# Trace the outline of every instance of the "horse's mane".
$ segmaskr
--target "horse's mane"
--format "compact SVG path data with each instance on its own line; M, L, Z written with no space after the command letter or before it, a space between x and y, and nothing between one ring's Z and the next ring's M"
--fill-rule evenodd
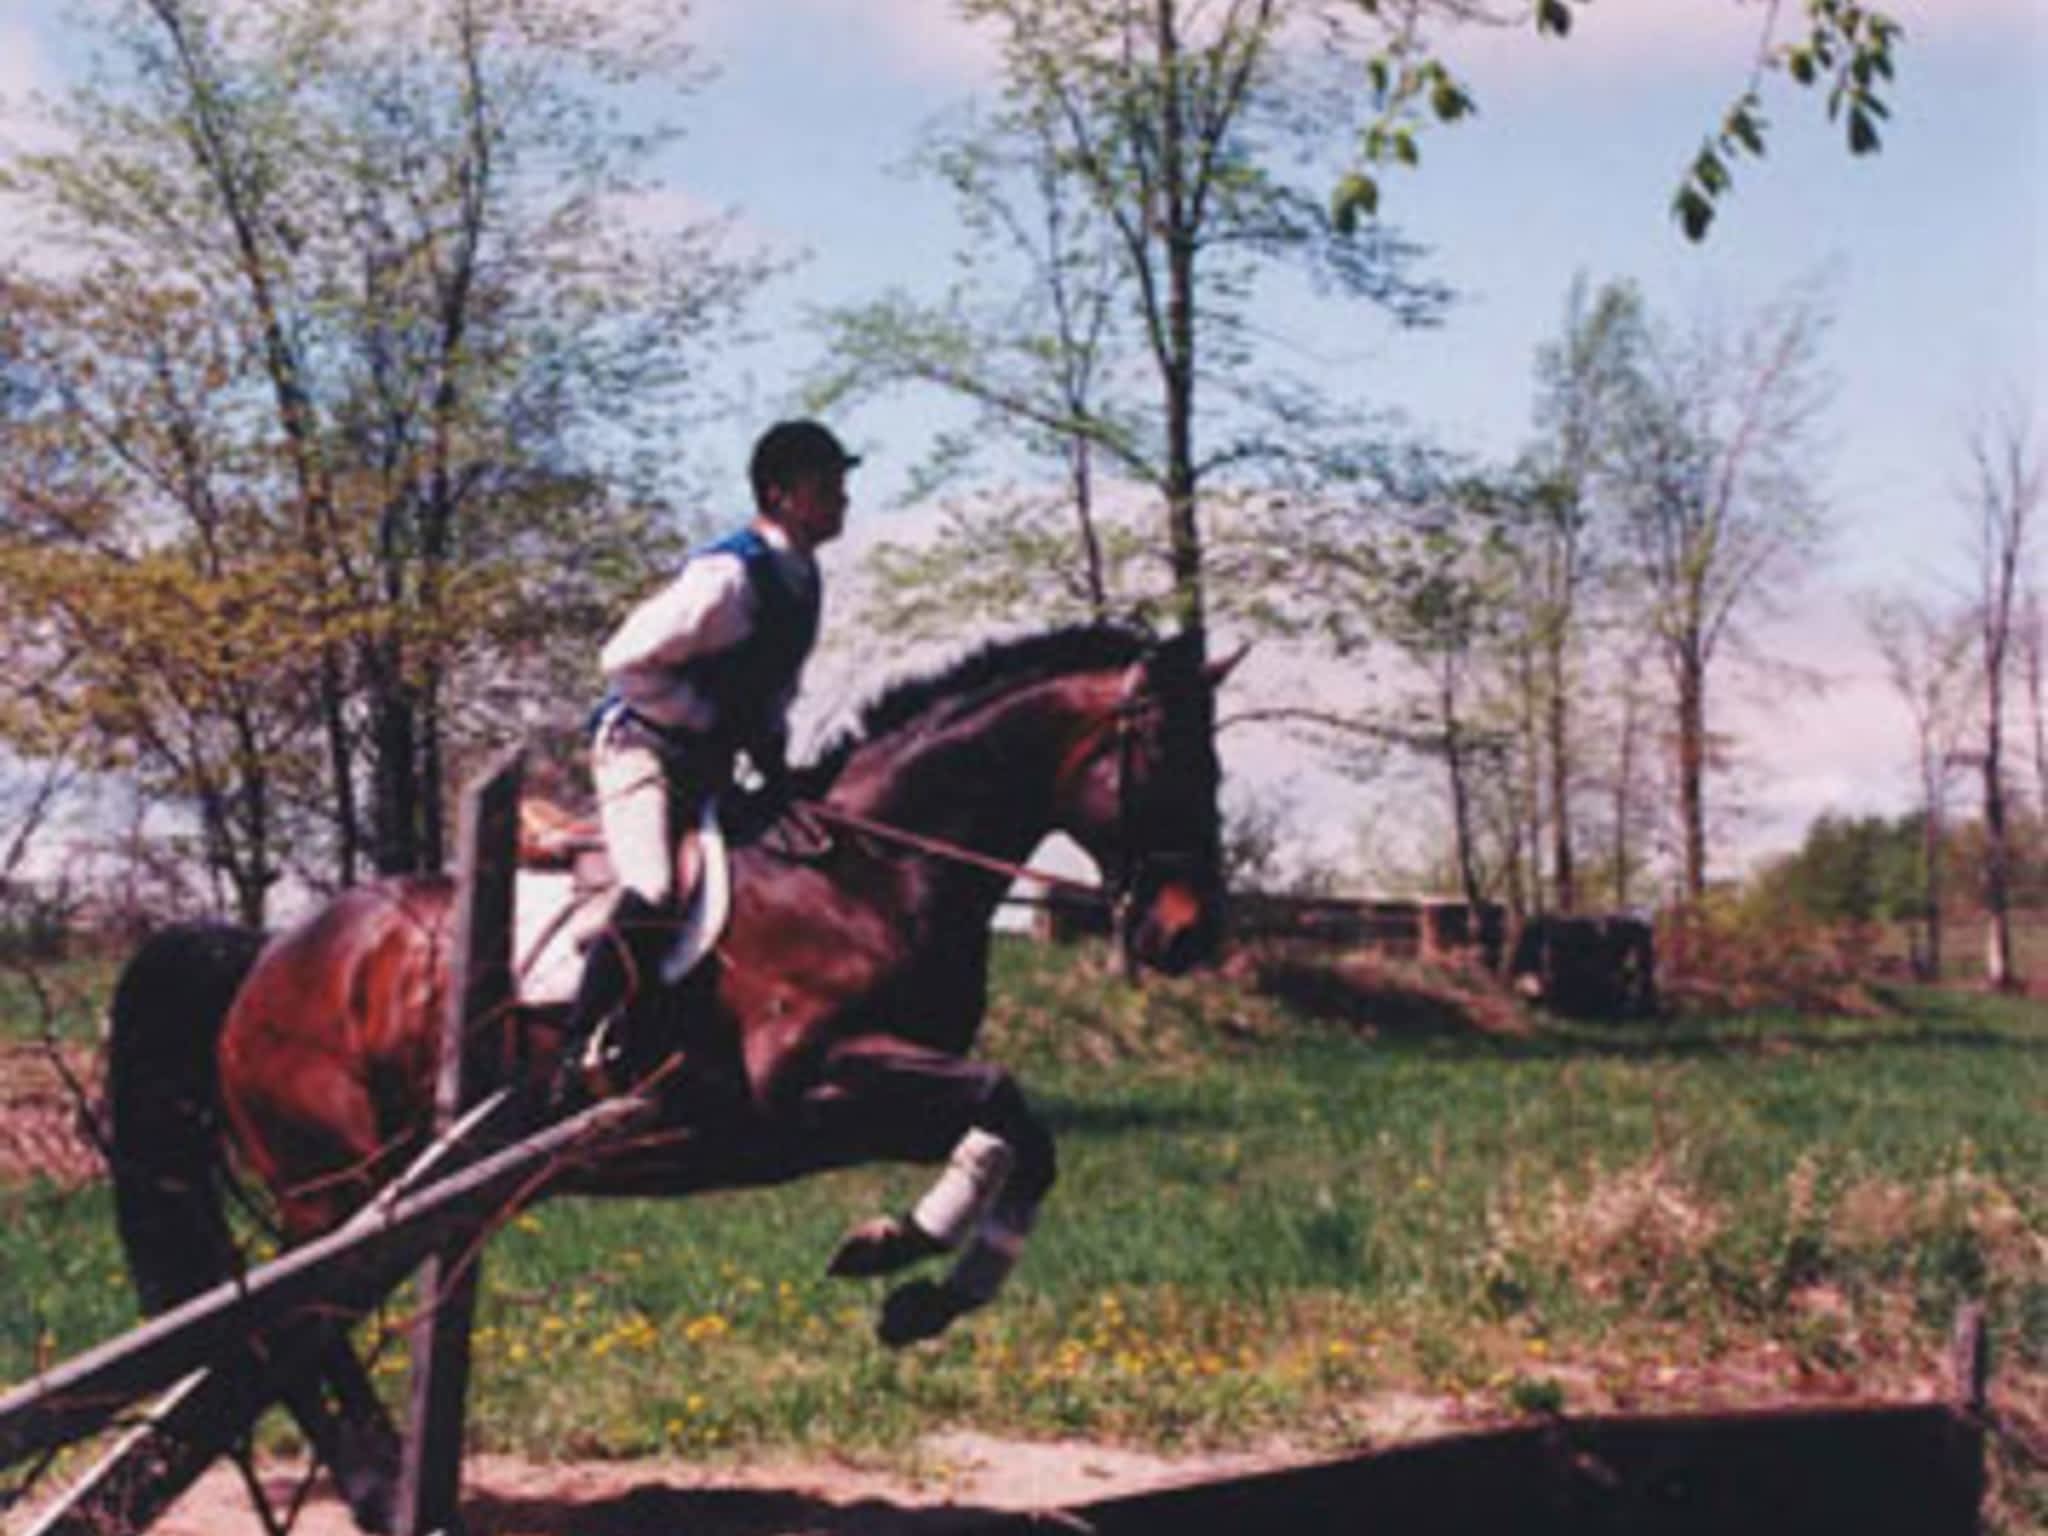
M810 764L794 772L796 794L814 799L830 788L856 749L925 717L940 706L971 703L999 688L1009 689L1078 672L1128 666L1142 658L1154 642L1146 632L1128 625L1105 622L1070 626L986 644L933 672L896 682L860 709L856 724L836 736Z

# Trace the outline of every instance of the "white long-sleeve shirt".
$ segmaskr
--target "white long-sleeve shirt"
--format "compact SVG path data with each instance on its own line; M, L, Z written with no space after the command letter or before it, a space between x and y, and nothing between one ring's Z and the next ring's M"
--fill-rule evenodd
M685 670L689 662L733 648L751 635L758 620L757 601L743 561L737 554L714 550L693 555L671 581L637 605L602 648L599 662L609 684L631 711L662 727L709 733L719 725L716 703L691 686ZM764 518L755 525L781 562L784 576L800 591L819 580L814 558L793 545L784 529ZM793 682L773 704L773 719L785 722L796 692Z

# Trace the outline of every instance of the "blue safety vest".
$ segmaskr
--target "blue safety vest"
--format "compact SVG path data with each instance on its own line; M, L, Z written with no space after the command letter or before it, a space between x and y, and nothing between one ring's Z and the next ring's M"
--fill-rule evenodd
M749 525L692 552L689 558L726 553L740 558L756 605L751 632L734 647L687 661L680 671L691 688L711 703L719 725L712 738L731 747L754 743L770 730L772 708L797 679L815 643L821 614L818 584L801 591L786 578L780 555L757 529ZM593 731L625 705L616 693L608 693L591 716ZM664 728L636 713L634 717L658 736L693 739L695 734Z

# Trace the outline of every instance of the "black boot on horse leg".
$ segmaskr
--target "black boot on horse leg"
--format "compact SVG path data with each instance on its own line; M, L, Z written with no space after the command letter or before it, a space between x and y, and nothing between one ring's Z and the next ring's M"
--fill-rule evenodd
M889 1348L900 1348L941 1334L960 1316L993 1303L1023 1253L1040 1205L1051 1184L1054 1166L1051 1137L1033 1120L1015 1127L1021 1142L1012 1150L1015 1172L978 1213L958 1259L943 1280L915 1279L897 1287L886 1296L877 1326L877 1339ZM932 1194L947 1182L944 1174Z
M868 1220L846 1234L827 1267L835 1277L888 1274L945 1251L961 1254L944 1280L917 1279L898 1287L887 1297L876 1329L879 1340L892 1349L936 1336L960 1316L991 1302L1021 1255L1036 1212L1057 1177L1052 1136L1031 1111L1014 1078L1000 1067L881 1038L845 1042L828 1063L824 1080L808 1101L812 1133L823 1141L855 1144L865 1156L947 1162L938 1179L907 1214Z
M563 1050L550 1098L554 1109L574 1108L586 1099L612 1096L634 1086L649 1063L651 1046L644 1036L645 1001L660 984L660 962L675 927L666 910L630 889L622 892L606 927L592 945L565 1030Z
M960 1246L974 1231L982 1214L994 1203L1010 1173L1015 1156L1007 1143L984 1130L970 1130L955 1148L943 1174L912 1210L900 1216L876 1216L845 1235L828 1262L827 1275L844 1278L865 1278L889 1274Z

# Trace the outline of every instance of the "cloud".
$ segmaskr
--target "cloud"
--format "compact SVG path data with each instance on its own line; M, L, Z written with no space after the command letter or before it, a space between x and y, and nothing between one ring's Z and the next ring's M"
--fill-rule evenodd
M740 51L788 49L794 37L806 51L833 49L846 67L858 67L863 55L876 56L911 83L971 88L994 80L998 58L989 29L969 27L941 0L778 0L767 6L756 0L695 0L692 13L699 40L713 59L728 59Z
M35 29L26 17L16 16L0 22L0 132L10 139L17 139L26 121L22 111L31 92L49 85L48 64Z

